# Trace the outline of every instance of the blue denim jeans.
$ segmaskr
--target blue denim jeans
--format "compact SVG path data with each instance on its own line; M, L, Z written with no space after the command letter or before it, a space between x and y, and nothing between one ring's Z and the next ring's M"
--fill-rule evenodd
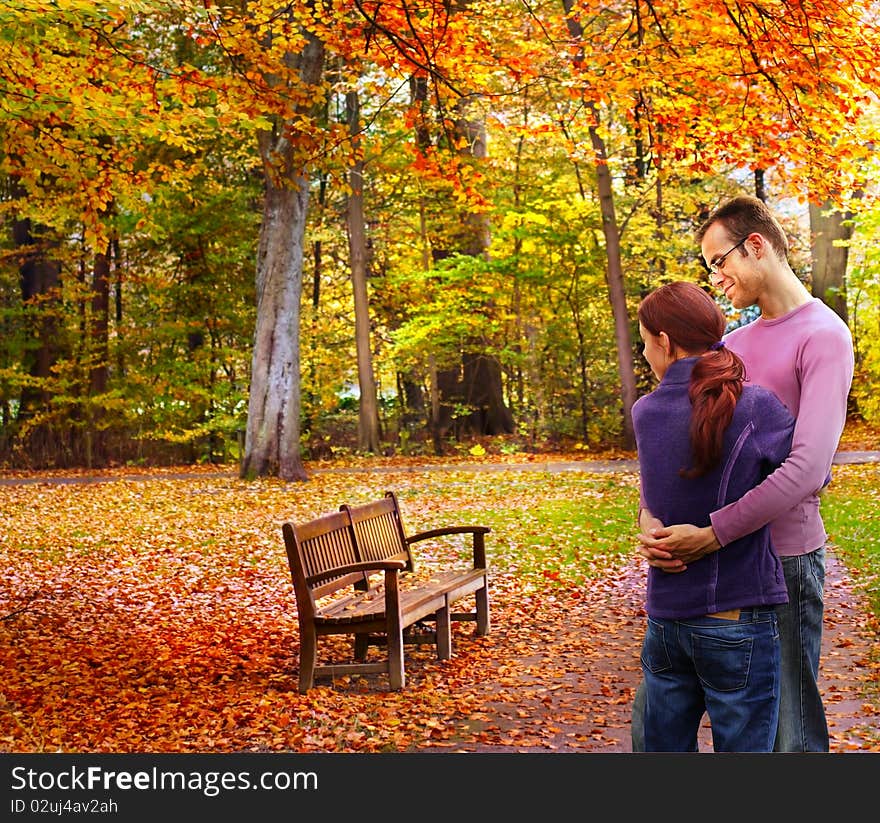
M713 744L715 752L768 752L773 750L779 714L780 646L777 616L774 607L757 607L743 610L737 619L698 617L678 620L649 618L641 658L645 687L644 735L645 751L666 752L696 751L699 726L703 713L708 712L712 728Z
M778 728L774 752L829 752L829 740L824 708L817 683L824 613L825 548L801 556L781 558L790 602L775 607L779 624L781 661L780 672L780 706ZM633 752L645 752L644 729L645 682L639 684L632 707L631 739Z
M778 618L781 641L781 695L778 733L774 751L785 752L829 752L829 738L823 703L817 681L819 668L824 610L825 548L804 555L781 558L790 602L775 607Z

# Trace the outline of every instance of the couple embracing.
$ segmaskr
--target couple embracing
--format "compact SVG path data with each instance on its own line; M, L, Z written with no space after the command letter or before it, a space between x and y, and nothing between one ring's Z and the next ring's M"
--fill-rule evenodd
M719 206L699 229L696 236L712 282L736 308L758 305L760 318L725 335L725 320L715 301L695 284L676 282L661 287L644 298L637 313L646 359L660 382L656 389L636 402L632 412L641 473L640 552L648 562L647 627L641 655L643 678L633 705L632 742L634 751L697 751L697 733L704 712L710 716L714 751L828 751L828 733L818 681L822 629L826 536L819 510L819 494L830 479L831 463L844 426L853 369L852 339L846 324L820 300L812 297L788 265L786 232L761 200L741 195Z

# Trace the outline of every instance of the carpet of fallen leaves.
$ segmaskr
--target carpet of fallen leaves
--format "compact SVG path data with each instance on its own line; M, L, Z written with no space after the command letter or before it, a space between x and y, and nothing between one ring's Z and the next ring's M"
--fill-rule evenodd
M275 480L243 481L228 470L168 470L145 477L123 470L100 477L69 472L0 486L0 560L4 573L0 586L0 752L128 752L621 751L629 750L629 705L637 682L644 570L631 551L594 552L584 582L565 584L571 575L525 570L516 558L521 535L496 529L489 537L493 629L488 637L474 638L472 624L454 624L454 659L439 662L428 647L406 647L407 687L390 692L382 675L324 682L304 696L297 692L298 642L295 602L280 530L282 520L307 520L347 502L367 501L392 488L398 493L409 530L483 521L485 511L504 508L523 512L521 529L529 530L528 507L538 499L600 496L610 480L584 472L440 471L386 462L383 470L317 471L308 483L288 484ZM829 575L828 628L823 673L834 751L880 750L876 617L867 613L840 563ZM418 556L429 564L448 565L467 556L456 548L439 547ZM322 657L349 656L349 639L322 640ZM612 481L622 488L635 489L636 474L621 472ZM620 541L633 541L624 523Z
M839 449L847 451L875 451L880 450L880 426L860 421L848 421L839 443Z

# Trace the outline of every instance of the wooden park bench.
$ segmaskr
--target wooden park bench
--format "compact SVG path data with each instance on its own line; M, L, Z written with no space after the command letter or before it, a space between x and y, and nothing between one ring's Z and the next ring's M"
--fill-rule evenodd
M405 687L404 643L429 642L436 645L438 659L448 659L452 654L451 621L475 620L477 635L486 635L490 629L488 586L485 538L490 529L484 526L452 526L406 536L397 499L393 492L387 492L383 499L355 506L341 505L340 510L301 524L286 522L281 525L296 597L300 635L299 691L304 693L313 686L316 677L350 674L388 673L392 690ZM410 546L421 541L460 533L472 535L473 568L452 569L421 575ZM339 634L353 635L353 662L317 665L318 637ZM473 593L474 610L453 614L450 606ZM366 661L370 645L387 646L386 658L375 662Z

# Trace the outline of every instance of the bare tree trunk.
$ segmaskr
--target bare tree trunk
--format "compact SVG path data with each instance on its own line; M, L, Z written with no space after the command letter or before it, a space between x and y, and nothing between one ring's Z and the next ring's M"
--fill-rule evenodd
M114 233L110 246L111 255L114 262L115 286L114 314L115 328L118 343L122 342L123 299L122 295L124 278L123 261L121 255L121 246L118 235ZM123 352L125 347L117 344L116 361L117 374L120 378L125 375L126 365Z
M354 300L356 346L360 395L359 404L358 439L359 448L363 451L378 453L380 449L380 438L377 393L372 364L370 340L370 320L367 287L367 257L363 197L363 182L364 162L359 156L350 170L349 178L351 193L348 198L347 217L351 272ZM346 97L347 116L353 149L357 152L360 125L358 93L352 90Z
M766 203L767 197L765 179L765 174L763 169L757 168L754 172L755 196Z
M96 255L92 279L92 296L90 334L90 347L92 358L89 371L90 377L89 391L91 395L103 394L107 388L109 361L109 318L111 259L112 247L108 245L107 253Z
M302 416L302 424L306 433L310 433L314 424L314 412L319 394L317 372L318 326L318 310L320 306L321 290L321 281L324 273L323 258L323 242L319 235L312 243L312 257L311 324L308 337L308 348L306 354L306 368L308 372L310 389L305 396L305 410ZM327 175L322 173L317 184L317 199L313 205L313 211L316 205L319 213L316 219L323 224L327 192Z
M478 349L484 342L476 339L465 342L460 368L441 371L438 376L441 398L441 417L451 416L454 405L463 404L472 411L456 420L457 436L469 434L484 435L510 434L515 430L512 413L505 403L503 377L500 363L495 356L485 354ZM484 160L487 156L487 143L485 123L482 117L475 117L472 110L475 98L463 97L458 100L455 124L455 137L463 143L460 153L476 160ZM491 240L489 219L486 213L469 210L460 215L460 227L454 239L454 247L446 252L455 251L472 256L483 256L487 254Z
M429 355L429 373L428 377L430 402L430 428L434 453L440 457L444 452L440 428L440 395L438 379L438 371L434 355Z
M302 288L305 228L309 195L309 176L291 141L301 127L292 120L278 124L273 133L261 132L259 142L266 180L264 214L260 232L256 280L257 306L245 451L240 470L241 477L276 475L285 480L306 480L299 443L301 426L300 334L300 304ZM307 42L301 54L292 57L298 64L301 80L306 85L317 86L323 74L324 46L312 33L306 33Z
M20 280L22 301L25 306L32 306L37 321L29 329L32 341L22 354L22 367L34 380L24 385L19 398L18 420L22 420L35 416L50 403L51 395L48 383L54 365L58 359L58 323L53 310L45 310L60 300L58 292L61 284L61 264L48 255L52 245L41 238L29 219L13 222L13 242L20 252ZM41 426L39 432L32 432L31 438L43 451L40 459L54 458L55 440L47 426Z
M620 250L620 234L615 212L610 172L608 168L604 143L595 126L591 125L589 130L597 161L596 172L603 231L605 237L607 261L606 277L614 320L623 410L623 444L625 448L634 448L635 440L632 419L632 407L636 399L636 384L632 351L632 341ZM592 105L594 116L599 116Z
M269 183L258 254L257 309L245 450L241 471L243 477L276 475L286 480L306 480L306 474L301 462L299 445L300 423L300 361L299 338L300 300L302 280L303 241L308 195L308 179L301 177L299 190L279 189Z
M850 240L853 230L850 216L834 209L831 203L817 205L810 203L809 210L811 233L812 273L812 295L821 299L841 317L844 322L848 322L845 280L848 258L848 246L845 242ZM834 241L843 241L836 245Z
M599 113L595 104L591 102L587 106L593 118L589 131L596 162L597 187L603 231L606 245L606 279L614 320L623 412L622 427L622 441L625 448L634 448L635 444L631 410L636 398L637 391L632 351L632 340L620 249L620 230L616 218L611 177L607 162L607 154L604 142L598 130ZM571 15L574 4L572 0L563 0L563 6L568 16L566 22L570 34L579 42L583 39L583 28L577 19ZM583 60L577 55L574 62L579 65Z
M435 455L440 456L444 453L439 381L439 375L434 356L429 356L428 389L429 394L428 425ZM428 89L427 78L413 76L410 81L411 98L417 109L417 117L415 125L416 146L420 152L425 153L431 148L431 137L428 122ZM428 234L428 227L424 195L419 198L419 223L423 270L429 271L433 262L431 246Z
M588 393L589 375L587 347L582 322L580 306L580 297L578 293L578 278L576 274L572 279L572 283L567 293L566 297L573 320L576 333L577 345L577 355L578 371L581 385L579 396L581 419L580 431L583 442L587 442L589 427Z
M96 254L92 275L92 290L91 310L89 317L87 350L89 358L89 376L88 395L85 406L86 424L83 434L85 439L85 462L87 468L92 468L95 463L96 451L98 460L103 460L104 445L99 422L103 414L103 407L96 405L94 398L104 394L107 390L109 372L109 307L111 247L108 243L107 253Z

